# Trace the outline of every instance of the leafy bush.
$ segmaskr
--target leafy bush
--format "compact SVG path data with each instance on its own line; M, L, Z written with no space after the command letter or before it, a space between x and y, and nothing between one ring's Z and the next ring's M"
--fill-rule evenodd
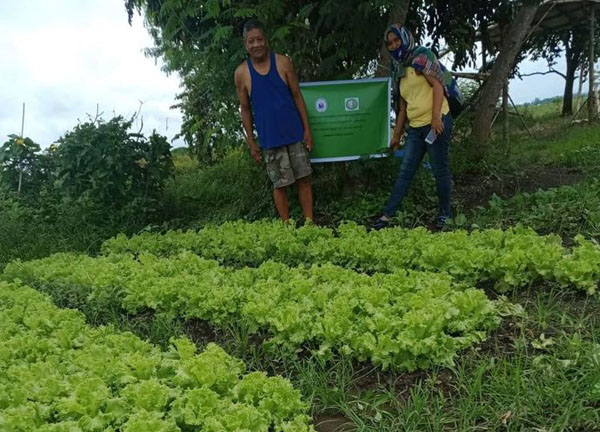
M99 120L78 125L59 140L55 153L57 168L56 188L61 197L69 201L83 200L100 205L105 208L118 207L134 202L144 205L157 199L164 188L167 179L172 173L173 166L170 151L170 146L166 138L154 132L147 138L140 134L129 132L133 120L126 120L119 116L106 122Z
M52 170L51 157L49 153L40 153L40 146L31 139L27 137L23 138L16 135L9 135L9 140L4 143L0 149L0 181L8 188L13 191L23 193L29 196L36 195L49 180Z

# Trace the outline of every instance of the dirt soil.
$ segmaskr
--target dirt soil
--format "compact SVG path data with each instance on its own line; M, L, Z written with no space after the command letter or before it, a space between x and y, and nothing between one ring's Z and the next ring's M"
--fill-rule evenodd
M315 428L318 432L349 432L355 429L352 424L347 418L342 415L316 415L313 417L313 421Z
M533 166L516 173L483 176L479 175L463 175L454 179L454 196L461 204L464 210L471 210L479 206L486 206L494 193L501 198L506 199L523 192L531 193L541 189L549 189L567 185L571 185L581 182L585 176L581 171L572 168L561 166L551 166L547 167Z

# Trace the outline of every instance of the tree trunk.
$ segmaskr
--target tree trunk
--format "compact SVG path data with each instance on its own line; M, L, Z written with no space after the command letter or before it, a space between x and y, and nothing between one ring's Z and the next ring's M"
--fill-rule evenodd
M397 0L391 10L388 20L388 27L393 24L397 23L404 24L409 7L410 0ZM389 76L390 72L390 57L385 42L382 42L379 54L378 63L375 73L375 77L380 77ZM382 30L382 38L384 36Z
M471 139L472 143L471 147L473 159L479 161L485 157L490 135L491 123L499 96L505 83L509 76L515 61L528 34L540 4L528 4L520 7L513 22L506 33L500 52L492 68L489 79L485 82L475 106L475 115Z
M573 89L577 65L569 55L567 55L567 64L564 93L563 97L563 101L562 116L571 116L573 113Z
M594 70L595 38L595 5L590 5L590 21L589 25L590 29L589 44L589 62L588 71L589 75L588 82L589 87L588 96L588 122L591 123L597 115L596 98L594 86L595 76Z

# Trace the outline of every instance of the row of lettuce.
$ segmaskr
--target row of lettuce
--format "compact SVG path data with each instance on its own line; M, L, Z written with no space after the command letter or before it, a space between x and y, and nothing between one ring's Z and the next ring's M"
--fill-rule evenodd
M82 255L59 254L45 259L23 263L15 262L6 267L3 277L9 280L18 279L35 288L61 298L94 314L114 310L135 315L150 310L155 313L205 321L216 327L239 326L247 335L259 335L267 346L284 355L294 355L306 348L326 359L337 353L386 368L409 371L438 364L451 365L458 351L485 339L491 329L497 327L502 306L488 299L483 291L457 282L448 274L413 271L400 271L389 274L378 273L370 276L330 264L291 268L282 263L266 262L255 268L237 268L223 266L213 260L206 260L190 252L184 252L167 258L146 254L136 256L119 254L94 258Z
M77 311L57 308L42 294L23 285L0 282L0 289L0 410L0 431L75 432L109 431L136 432L172 432L194 430L217 432L247 431L252 432L314 432L307 414L307 407L289 381L280 377L269 377L260 372L246 373L244 363L230 356L215 344L210 344L198 355L195 345L186 339L173 339L171 349L163 351L128 332L119 332L107 327L92 328L86 325L83 315Z
M165 234L144 233L130 238L118 236L103 243L103 254L120 253L142 254L147 253L167 257L185 251L190 251L204 258L214 260L226 266L242 267L247 266L256 267L269 260L292 266L323 264L329 263L369 274L377 272L392 273L409 269L450 274L458 281L471 285L492 284L501 291L529 286L540 281L556 283L563 287L572 286L592 294L596 291L600 277L600 248L597 243L579 236L575 238L575 247L564 248L561 238L554 235L540 236L533 230L517 226L506 230L493 229L487 230L461 231L433 234L422 228L411 230L398 228L369 232L363 227L352 223L340 225L337 230L310 225L299 228L279 222L264 221L252 223L231 222L218 226L209 226L199 231L171 231Z

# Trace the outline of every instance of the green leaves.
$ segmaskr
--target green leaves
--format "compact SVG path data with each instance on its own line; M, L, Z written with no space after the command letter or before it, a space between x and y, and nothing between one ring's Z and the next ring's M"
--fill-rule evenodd
M218 346L210 343L200 355L193 355L190 341L174 340L182 359L175 359L129 333L117 333L105 328L94 329L86 326L82 314L72 311L58 309L39 293L24 286L0 283L0 337L3 342L0 351L0 429L4 431L87 432L118 430L134 432L175 432L192 430L200 426L207 431L235 432L240 430L262 432L266 431L285 432L287 425L296 424L299 431L311 432L310 420L306 413L307 407L287 379L261 376L261 388L248 388L248 383L257 383L256 374L244 376L242 362L229 356ZM77 332L77 346L65 346L63 331ZM181 374L191 371L198 378L189 383Z
M209 226L198 232L169 232L164 235L146 233L127 239L124 235L106 241L102 247L103 253L129 253L138 254L144 252L165 256L175 255L183 251L191 251L207 259L215 259L226 265L243 266L258 266L269 259L289 265L330 263L362 272L392 273L409 269L450 274L455 280L471 285L492 281L502 291L525 287L539 280L554 281L564 286L574 286L593 294L600 278L600 261L596 257L600 250L596 243L577 237L578 245L572 251L562 246L560 238L556 235L540 236L535 231L519 226L505 230L492 229L471 232L461 231L433 234L422 228L411 230L397 228L367 233L365 228L352 223L342 224L335 234L331 229L308 226L297 229L279 222L264 222L247 223L239 221L226 223L219 226Z
M207 14L207 18L216 18L219 16L221 9L219 0L207 0L204 4Z
M39 191L41 184L49 174L48 155L40 153L40 146L30 138L12 134L8 136L9 140L4 143L0 148L0 179L12 189L15 191L19 190L19 184L22 190L30 194L32 188L37 191Z
M236 8L233 13L234 18L243 18L247 19L251 18L256 15L256 9L254 8L250 8L246 7L248 8Z
M162 189L173 168L170 152L170 146L165 138L153 133L148 139L141 135L129 132L133 121L127 121L120 117L116 117L107 122L101 120L80 124L60 139L55 151L57 188L64 198L72 200L82 199L106 206L121 206L136 200L142 201L155 198Z
M12 263L6 268L4 277L8 279L19 278L43 291L54 292L57 288L88 293L88 305L97 304L96 297L105 298L105 291L113 292L113 300L132 314L149 308L159 313L203 320L219 326L244 322L250 334L268 334L266 345L279 347L287 355L294 356L303 349L311 349L317 355L328 357L332 351L388 368L412 370L438 364L451 364L457 352L484 339L489 331L499 324L498 311L483 292L457 283L447 274L398 270L392 274L377 274L370 276L329 264L291 268L283 264L268 261L256 268L234 269L225 267L187 252L168 258L161 258L144 253L135 260L129 255L111 255L107 257L74 259L68 264L68 255L59 255L28 263ZM177 373L178 385L185 388L204 386L220 394L243 373L243 365L222 357L222 353L209 347L199 356L191 357L192 348L183 342L175 341L180 362ZM215 365L212 373L208 371L207 364Z

